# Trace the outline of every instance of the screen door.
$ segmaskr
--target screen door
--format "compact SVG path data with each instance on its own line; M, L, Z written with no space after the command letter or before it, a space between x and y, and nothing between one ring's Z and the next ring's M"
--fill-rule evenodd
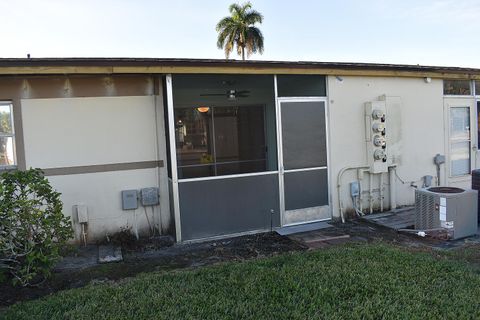
M289 100L283 101L279 99L280 111L280 135L279 144L282 162L280 168L280 178L283 185L283 200L282 225L289 225L312 222L331 218L329 202L327 158L326 102L307 99Z

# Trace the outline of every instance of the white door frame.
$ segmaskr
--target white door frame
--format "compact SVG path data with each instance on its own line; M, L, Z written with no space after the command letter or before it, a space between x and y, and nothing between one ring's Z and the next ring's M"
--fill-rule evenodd
M451 161L450 142L450 109L457 107L468 107L470 111L470 170L475 169L477 156L476 137L475 130L477 129L476 118L476 105L474 97L444 97L444 118L445 148L446 162L444 168L444 173L445 181L448 186L454 186L466 188L470 186L471 177L470 173L460 176L451 176L451 166L450 159Z
M280 212L280 221L281 227L315 222L320 221L330 220L332 216L330 177L329 146L328 107L328 97L277 97L277 82L275 76L275 93L277 140L278 174L279 176L279 190ZM327 151L327 166L307 168L285 170L283 158L283 146L282 123L281 104L285 102L323 102L325 107L324 109L325 115L326 153ZM306 171L313 170L323 170L323 169L327 170L328 201L328 205L324 206L326 211L328 209L328 218L296 223L291 224L287 224L285 220L285 215L286 211L285 204L285 192L284 177L285 173ZM304 208L307 210L312 208Z

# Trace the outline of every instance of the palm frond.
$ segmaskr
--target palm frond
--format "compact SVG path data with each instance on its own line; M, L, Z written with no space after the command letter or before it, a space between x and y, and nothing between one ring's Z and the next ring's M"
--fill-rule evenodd
M238 55L240 55L244 58L243 53L246 53L248 57L253 53L263 53L264 47L264 41L262 33L255 25L255 24L263 22L263 15L257 11L252 9L252 5L249 1L242 4L234 3L229 6L230 16L225 17L218 22L216 26L216 31L218 32L217 45L219 49L223 48L227 59L233 50L236 49Z
M245 23L249 25L253 25L257 23L260 23L260 25L263 21L263 15L257 11L253 10L250 10L245 14L244 19Z

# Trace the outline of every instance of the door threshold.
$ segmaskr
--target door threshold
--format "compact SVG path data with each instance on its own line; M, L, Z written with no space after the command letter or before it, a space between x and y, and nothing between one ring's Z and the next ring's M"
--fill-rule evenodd
M277 233L284 236L299 233L311 231L328 228L333 227L328 222L332 220L330 219L326 220L323 220L308 222L297 224L285 226L276 230Z

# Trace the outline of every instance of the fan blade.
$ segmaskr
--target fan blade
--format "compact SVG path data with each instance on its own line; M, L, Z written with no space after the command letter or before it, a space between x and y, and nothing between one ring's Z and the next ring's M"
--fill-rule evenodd
M200 94L200 96L223 96L227 95L223 93L221 94Z

